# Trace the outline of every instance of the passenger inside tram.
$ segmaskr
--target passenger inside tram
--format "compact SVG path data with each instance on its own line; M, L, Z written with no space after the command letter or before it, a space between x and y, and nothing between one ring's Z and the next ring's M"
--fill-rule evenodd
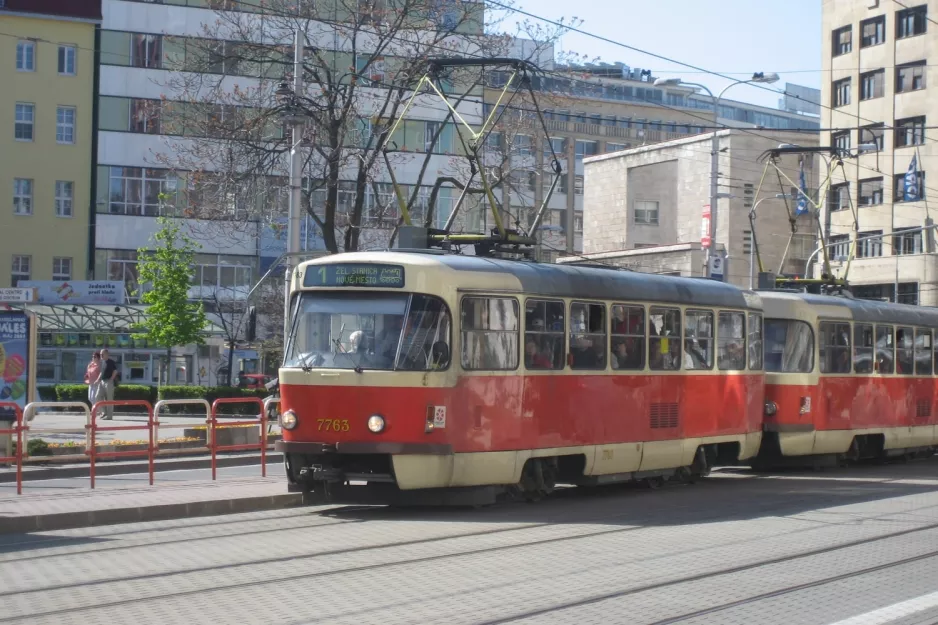
M539 344L536 337L529 334L527 338L525 349L525 367L531 369L553 369L551 358L547 355Z

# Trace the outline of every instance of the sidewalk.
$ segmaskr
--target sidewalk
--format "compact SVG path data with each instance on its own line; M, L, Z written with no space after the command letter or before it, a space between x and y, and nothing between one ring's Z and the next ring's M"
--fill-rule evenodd
M138 485L102 488L94 490L67 488L48 488L38 492L0 496L0 534L33 532L133 522L139 522L277 509L300 505L303 497L297 493L288 493L283 475L273 477L240 478L215 481L158 482L153 486Z

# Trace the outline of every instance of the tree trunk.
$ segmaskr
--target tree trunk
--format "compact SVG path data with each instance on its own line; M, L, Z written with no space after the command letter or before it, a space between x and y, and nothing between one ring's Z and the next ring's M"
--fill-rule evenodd
M229 344L229 348L227 374L227 386L232 387L233 366L234 354L235 347L233 342Z
M167 346L167 353L165 383L166 385L170 385L171 381L170 377L170 373L172 369L172 346Z

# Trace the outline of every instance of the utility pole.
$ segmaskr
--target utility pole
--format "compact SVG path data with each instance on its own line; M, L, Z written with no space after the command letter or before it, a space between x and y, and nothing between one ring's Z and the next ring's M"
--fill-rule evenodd
M288 335L291 322L289 302L292 276L297 264L297 260L300 250L300 240L301 222L300 213L302 201L302 161L300 150L303 133L303 120L298 116L297 99L302 95L304 87L304 70L303 63L305 47L305 34L301 29L297 29L295 35L293 80L292 93L286 106L290 108L287 115L287 120L291 127L291 149L289 157L289 185L290 193L289 198L287 244L285 261L284 336ZM284 84L277 95L286 95L283 90Z

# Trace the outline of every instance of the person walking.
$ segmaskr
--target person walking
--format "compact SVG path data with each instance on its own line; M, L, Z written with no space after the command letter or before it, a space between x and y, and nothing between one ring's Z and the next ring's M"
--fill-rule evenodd
M100 400L102 387L101 378L103 370L100 352L94 352L91 360L88 364L84 376L84 381L88 386L88 399L92 408L96 402Z
M103 394L103 398L111 402L114 398L114 391L115 379L117 375L117 367L115 361L109 357L109 350L105 348L101 352L101 358L103 362L103 370L101 376ZM107 405L104 410L105 414L102 418L104 420L113 420L113 406Z

